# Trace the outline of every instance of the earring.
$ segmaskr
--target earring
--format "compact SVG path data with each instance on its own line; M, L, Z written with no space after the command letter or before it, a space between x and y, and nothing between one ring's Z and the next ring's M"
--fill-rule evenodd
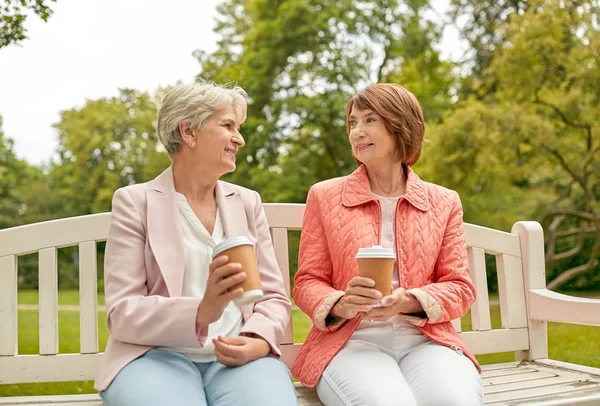
M193 149L196 145L197 144L193 142L191 145L191 146Z

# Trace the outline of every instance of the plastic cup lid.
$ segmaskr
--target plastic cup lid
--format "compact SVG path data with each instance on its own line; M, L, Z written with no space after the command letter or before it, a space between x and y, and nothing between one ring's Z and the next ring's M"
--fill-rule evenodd
M373 246L369 248L359 248L355 258L391 258L395 260L396 256L392 248L385 248L381 246Z
M224 251L242 245L248 245L255 246L252 242L248 237L242 236L236 236L238 237L233 237L225 239L215 246L213 250L213 258L215 257Z

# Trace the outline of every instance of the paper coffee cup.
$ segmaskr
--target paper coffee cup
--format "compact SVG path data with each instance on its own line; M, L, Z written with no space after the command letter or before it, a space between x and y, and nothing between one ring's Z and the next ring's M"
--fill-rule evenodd
M256 301L264 295L262 287L254 250L254 246L251 240L246 237L241 236L228 238L222 241L213 248L213 260L218 257L226 254L230 263L240 263L242 266L242 271L246 273L246 280L239 285L234 286L232 289L236 289L242 287L244 291L243 295L238 299L234 300L234 303L239 306L252 303Z
M359 276L369 278L375 281L374 289L378 290L383 296L387 296L391 293L391 289L393 276L394 262L396 257L393 249L380 246L373 246L369 248L360 248L356 255L359 267Z

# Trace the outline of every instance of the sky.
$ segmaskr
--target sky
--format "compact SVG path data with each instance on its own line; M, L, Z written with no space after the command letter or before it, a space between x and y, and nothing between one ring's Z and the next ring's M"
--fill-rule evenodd
M59 121L61 111L83 106L86 100L117 96L119 88L126 87L149 91L181 81L192 81L199 72L199 64L191 54L196 48L212 53L216 48L217 36L213 33L217 7L219 0L83 0L59 0L51 5L55 12L46 23L33 14L26 22L29 38L18 45L13 45L0 49L0 108L5 136L14 139L16 156L35 165L51 161L57 147L57 135L52 125ZM453 59L461 55L457 31L448 28L441 45L442 55ZM447 0L435 0L437 10L444 10Z
M178 81L192 81L199 72L199 65L191 53L198 48L208 52L215 51L217 38L214 32L217 0L59 0L51 5L55 12L46 24L36 16L29 16L26 23L29 39L18 45L13 45L0 49L0 114L3 119L3 129L6 136L13 139L17 156L33 164L49 161L57 146L57 136L52 124L59 121L60 111L82 106L86 100L118 95L118 88L127 87L153 91L162 85L174 84Z

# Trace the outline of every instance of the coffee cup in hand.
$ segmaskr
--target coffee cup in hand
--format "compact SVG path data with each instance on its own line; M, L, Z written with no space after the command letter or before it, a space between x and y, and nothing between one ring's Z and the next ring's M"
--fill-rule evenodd
M393 276L394 262L396 257L393 249L380 246L373 246L369 248L360 248L356 254L356 258L358 262L359 270L359 276L371 279L375 282L374 289L378 290L385 297L391 293L391 289Z
M224 255L228 257L230 263L240 263L242 266L242 270L246 275L246 279L239 285L233 287L232 290L237 288L242 287L244 291L243 295L238 299L234 300L234 303L239 306L252 303L256 301L264 295L262 288L259 272L254 250L254 246L252 242L249 238L241 236L228 238L222 241L213 248L213 260L218 257Z

